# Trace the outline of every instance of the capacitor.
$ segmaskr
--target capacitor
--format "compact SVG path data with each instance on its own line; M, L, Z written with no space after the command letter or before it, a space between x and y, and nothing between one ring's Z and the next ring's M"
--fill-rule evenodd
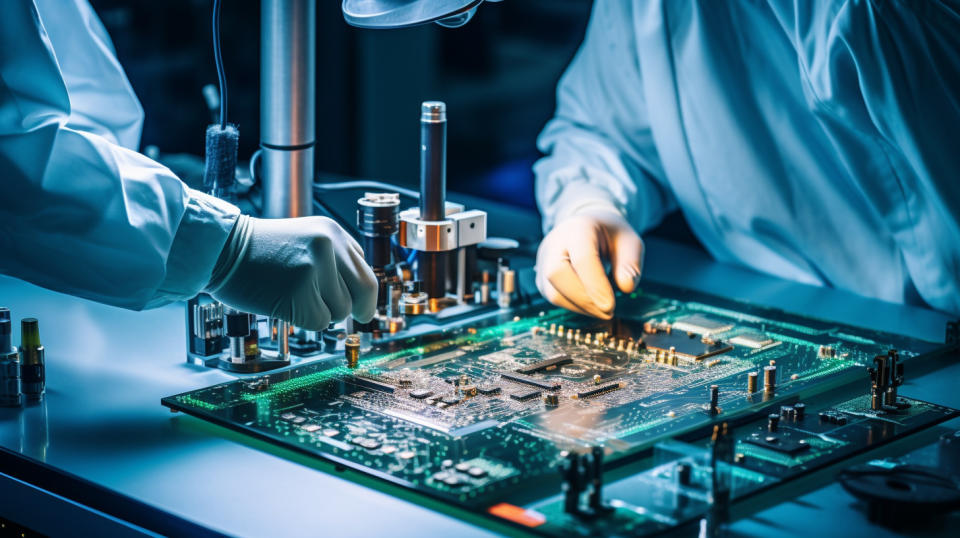
M709 395L710 401L709 406L709 410L711 414L717 414L719 411L718 403L719 401L719 385L711 385L709 388Z
M360 334L351 334L346 337L344 345L346 362L348 368L353 369L358 367L361 343Z
M22 394L29 401L38 401L42 399L45 392L45 350L40 341L39 326L37 318L24 318L21 322L21 344L20 349Z
M775 392L776 384L776 379L777 367L774 365L769 365L764 367L763 371L764 375L764 392L771 393Z
M498 295L497 300L499 308L509 308L511 304L513 294L515 290L515 271L510 268L509 261L504 258L498 259L497 284L497 289Z
M757 372L749 372L747 376L747 393L752 394L757 392L757 388L758 374Z
M768 415L768 423L767 427L768 431L772 433L777 431L780 420L780 415L772 413Z
M546 393L543 400L545 405L550 406L559 406L559 396L555 393Z
M489 303L490 299L490 285L491 277L489 271L484 270L481 274L480 293L480 304L485 304Z
M17 349L11 345L11 319L0 319L0 344L4 344L0 350L0 406L9 407L18 407L22 404L21 371L21 366Z
M795 413L795 419L798 421L802 421L805 416L805 407L806 407L804 403L797 403L793 406Z

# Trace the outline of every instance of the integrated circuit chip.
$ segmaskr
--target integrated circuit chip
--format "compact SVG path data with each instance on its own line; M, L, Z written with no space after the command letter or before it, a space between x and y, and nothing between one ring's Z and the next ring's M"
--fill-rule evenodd
M724 332L733 328L734 324L730 322L714 319L701 314L694 314L675 321L672 325L674 331L688 332L703 335L710 335Z
M708 357L731 351L734 347L726 343L714 341L705 342L696 335L690 336L686 333L674 330L670 333L662 332L644 335L644 341L648 350L669 352L672 347L677 357L688 360L701 360Z
M729 343L753 349L761 349L776 343L774 339L764 334L753 331L749 331L736 336L729 339Z
M525 391L515 392L510 394L510 398L519 401L527 401L538 398L542 392L534 390Z

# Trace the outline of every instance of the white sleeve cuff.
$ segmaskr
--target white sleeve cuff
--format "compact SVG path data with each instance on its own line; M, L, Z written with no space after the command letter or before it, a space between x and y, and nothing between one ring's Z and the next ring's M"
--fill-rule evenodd
M239 210L236 206L212 196L186 187L185 211L174 238L166 263L166 277L147 307L158 306L169 302L191 298L201 291L209 282L216 262L240 214Z

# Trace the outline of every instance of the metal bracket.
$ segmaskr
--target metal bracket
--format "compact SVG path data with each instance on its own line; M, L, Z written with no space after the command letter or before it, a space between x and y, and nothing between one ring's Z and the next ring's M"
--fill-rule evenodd
M399 244L405 248L428 252L443 252L480 243L486 239L486 212L479 210L460 211L455 213L448 213L446 219L437 221L427 221L419 218L419 209L412 208L399 213L400 229L398 238Z

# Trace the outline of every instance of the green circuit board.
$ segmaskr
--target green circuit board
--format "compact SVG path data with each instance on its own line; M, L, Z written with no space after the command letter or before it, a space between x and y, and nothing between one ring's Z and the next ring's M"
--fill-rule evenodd
M337 462L415 490L481 511L504 501L520 503L538 488L556 488L560 453L603 446L608 464L650 452L656 443L751 414L781 402L818 394L862 378L867 389L865 367L877 356L897 348L903 361L937 348L931 343L805 318L678 288L646 283L638 293L619 297L615 319L605 322L556 309L533 308L500 313L438 333L377 344L362 352L358 369L347 369L343 357L322 359L279 372L247 378L165 398L163 404L308 454ZM717 385L719 410L709 411L709 392ZM749 446L741 451L763 455L763 447ZM828 447L813 447L824 454Z

